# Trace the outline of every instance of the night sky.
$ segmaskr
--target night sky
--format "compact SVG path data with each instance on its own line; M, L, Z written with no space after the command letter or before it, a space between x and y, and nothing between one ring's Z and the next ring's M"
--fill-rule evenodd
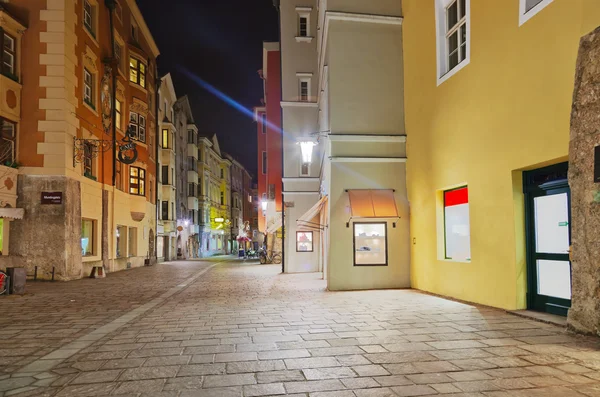
M256 176L257 160L256 126L251 118L216 97L187 76L180 68L185 68L236 101L249 110L258 105L262 96L262 82L256 72L262 68L262 41L277 41L278 35L277 13L271 0L138 0L138 3L161 53L159 57L159 72L161 76L170 72L173 78L176 93L178 97L188 94L196 122L201 133L217 133L222 151L228 152L242 163L252 174Z

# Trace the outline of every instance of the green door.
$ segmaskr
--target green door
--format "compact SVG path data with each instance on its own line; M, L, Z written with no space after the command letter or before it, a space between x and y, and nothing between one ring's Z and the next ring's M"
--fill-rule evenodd
M570 209L570 190L568 185L567 176L568 164L565 163L525 173L527 251L528 289L528 305L529 309L566 316L571 304L571 265L569 255L571 240L570 226L571 222Z

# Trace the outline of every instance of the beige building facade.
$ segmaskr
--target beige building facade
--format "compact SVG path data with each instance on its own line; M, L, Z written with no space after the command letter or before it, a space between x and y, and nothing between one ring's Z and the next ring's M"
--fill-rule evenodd
M282 0L281 11L282 26L297 26L297 30L282 29L284 131L288 136L284 149L286 218L286 265L289 271L323 271L330 290L343 290L410 287L409 210L405 180L406 164L406 137L404 127L402 33L401 3L378 0L369 2L322 0L310 5ZM304 268L303 263L318 263L318 266ZM295 210L300 202L302 210Z
M161 80L158 113L158 118L160 127L159 148L158 199L157 254L159 261L171 261L177 258L176 240L177 236L176 206L176 138L177 134L174 117L174 105L177 99L171 76L167 74Z

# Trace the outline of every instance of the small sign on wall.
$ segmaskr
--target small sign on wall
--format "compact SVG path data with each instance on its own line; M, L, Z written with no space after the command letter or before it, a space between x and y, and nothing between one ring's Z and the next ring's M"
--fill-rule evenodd
M44 205L53 205L62 204L62 200L63 194L62 192L42 192L41 195L41 204Z
M600 146L596 146L595 148L594 159L594 182L596 183L600 183Z

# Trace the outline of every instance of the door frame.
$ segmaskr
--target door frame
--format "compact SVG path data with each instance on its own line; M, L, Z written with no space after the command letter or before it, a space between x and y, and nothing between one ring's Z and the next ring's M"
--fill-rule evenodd
M537 265L535 235L535 215L534 198L567 193L567 198L569 230L569 246L571 242L571 196L567 178L568 168L567 162L524 172L523 179L523 187L525 199L525 225L526 247L527 293L527 309L565 316L571 306L571 300L541 295L537 295ZM552 256L562 254L547 254L549 260L558 259Z

